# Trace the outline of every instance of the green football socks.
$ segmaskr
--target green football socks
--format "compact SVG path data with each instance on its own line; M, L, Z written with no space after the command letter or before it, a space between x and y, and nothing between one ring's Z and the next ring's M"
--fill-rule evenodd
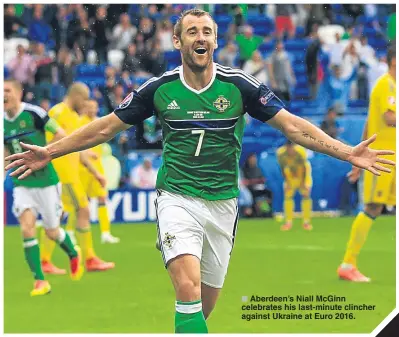
M33 275L35 280L44 280L44 275L41 268L40 256L40 252L38 242L39 241L35 238L24 238L23 243L25 258Z
M189 302L176 301L175 327L175 333L208 333L208 331L204 315L203 316L202 305L201 299L197 301Z

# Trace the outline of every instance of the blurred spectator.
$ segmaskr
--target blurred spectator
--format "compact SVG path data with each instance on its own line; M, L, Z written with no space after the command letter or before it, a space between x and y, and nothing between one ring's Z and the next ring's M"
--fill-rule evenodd
M57 61L58 78L58 82L67 88L71 85L73 81L75 76L76 64L82 63L83 57L80 53L80 57L74 60L72 55L70 51L66 47L62 47L59 51Z
M53 59L46 51L43 43L37 43L34 48L35 51L33 57L36 63L35 83L35 97L36 101L40 101L41 99L45 98L49 99L50 97L52 84L56 84L56 75L57 71L56 64Z
M335 35L335 42L330 44L326 46L326 49L329 54L330 64L342 64L342 63L344 52L347 46L347 41L343 41L342 42L340 33L337 32Z
M42 99L40 102L40 107L46 111L49 111L50 109L50 103L49 99Z
M152 75L149 76L158 76L162 74L162 73L166 71L166 61L165 61L163 52L161 50L160 42L155 40L154 40L148 56L142 60L143 66L145 71Z
M235 39L239 49L240 65L239 63L241 69L245 62L251 58L254 51L258 49L259 46L263 43L264 39L262 36L253 35L253 27L247 25L242 28L243 34L237 34Z
M67 11L67 7L63 5L59 5L58 8L56 15L54 16L50 23L52 27L55 40L55 49L57 53L61 47L61 46L66 45L67 45L68 27L70 19L70 16Z
M32 56L27 53L25 49L22 45L18 45L17 50L17 56L10 61L7 65L8 69L10 73L10 77L19 81L23 86L26 92L27 87L33 85L34 81L34 76L36 69L36 63L32 57Z
M156 181L157 177L157 172L152 166L152 162L149 158L145 158L143 164L139 165L132 169L130 176L130 182L133 187L145 189L151 189L155 188Z
M357 67L354 68L352 73L348 78L343 78L341 66L337 65L333 65L331 70L324 66L324 82L326 90L324 94L329 95L329 97L325 96L321 97L324 103L333 106L334 104L337 114L343 114L346 110L349 97L350 88L352 83L357 77Z
M222 48L218 55L218 62L222 65L233 68L237 65L235 61L237 57L237 46L230 40L229 40L224 48Z
M251 217L253 214L253 205L254 203L252 195L248 188L243 184L242 177L242 172L240 171L239 175L238 184L240 192L238 199L239 210L240 214L241 214L246 217Z
M360 58L360 61L367 65L371 65L371 64L375 63L376 59L375 58L375 51L368 43L368 41L367 36L364 35L360 37L360 45L358 49L358 53Z
M353 18L353 22L355 22L358 16L362 15L364 13L363 6L365 5L358 3L360 4L344 4L342 5L345 11L352 20Z
M291 66L291 63L287 53L284 48L284 45L282 41L277 41L275 50L271 55L268 61L269 79L270 86L277 96L287 102L290 100L290 88L295 86L296 82L295 75Z
M118 189L121 176L121 165L117 158L112 155L112 149L110 145L105 142L102 146L102 163L104 168L104 172L107 183L106 187L108 191L109 190L113 190Z
M144 122L136 125L136 143L138 149L162 149L162 129L159 121L156 116L152 116L147 118Z
M157 37L160 43L161 49L163 51L170 51L174 50L173 42L172 38L173 36L173 27L170 21L169 20L165 20L161 22L160 28Z
M388 72L388 68L387 59L385 55L379 58L379 60L368 68L368 74L367 72L368 80L368 94L370 94L378 78L387 72Z
M70 33L72 37L72 45L74 49L80 49L83 55L84 60L86 61L91 38L91 34L89 24L87 12L85 10L82 5L82 7L78 7L77 12L77 18L76 23L73 27L73 29Z
M120 15L120 23L116 25L113 29L111 41L112 43L112 48L116 49L123 50L127 49L130 44L137 33L137 28L130 23L130 19L128 13L124 13Z
M144 17L140 20L139 29L140 32L143 36L143 41L145 42L150 39L154 37L156 29L154 21L152 19L145 17Z
M109 42L109 28L106 20L107 12L107 8L104 6L99 6L96 11L96 15L95 19L91 23L90 30L94 38L94 50L96 51L97 55L98 64L107 63L108 61L107 51Z
M264 216L271 215L272 193L265 185L266 180L261 170L258 165L257 160L256 154L252 152L248 157L245 162L242 170L243 176L242 184L248 188L252 195L254 201L253 208L254 214L257 216Z
M337 116L337 114L334 107L330 107L325 117L320 126L321 129L327 134L331 137L335 139L337 138L339 133L343 131L342 130L339 125L338 121L336 120Z
M292 7L296 5L286 4L276 4L276 17L275 21L276 31L276 36L279 40L280 39L284 36L285 32L287 32L289 38L293 38L295 35L295 27L291 16L294 14L294 7Z
M33 19L29 27L29 31L28 35L30 40L36 42L40 43L45 44L47 48L51 49L54 48L55 44L54 40L52 38L52 30L50 26L43 20L43 16L42 7L36 6L33 13Z
M258 50L257 50L252 53L252 58L246 62L242 70L250 74L255 77L261 82L267 85L268 85L268 78L266 66L261 54Z
M317 36L311 43L307 49L305 58L306 62L306 70L308 82L310 90L310 96L312 100L316 100L317 96L319 84L318 77L318 70L319 66L318 57L322 44L320 39Z
M107 95L106 99L108 108L108 111L112 111L116 109L116 108L123 100L125 95L124 88L122 84L116 84L113 88L111 92Z
M26 32L26 24L19 17L15 16L15 7L16 6L8 4L10 5L5 5L4 24L4 35L5 39L9 39L13 37L25 36Z
M129 45L123 62L122 71L127 71L133 74L141 70L142 70L142 65L140 59L137 57L136 52L136 45L133 43Z

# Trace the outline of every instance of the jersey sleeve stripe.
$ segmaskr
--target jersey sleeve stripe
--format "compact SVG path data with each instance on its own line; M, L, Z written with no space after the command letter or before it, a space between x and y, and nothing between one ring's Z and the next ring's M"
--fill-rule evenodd
M251 84L256 88L259 88L260 84L256 83L239 73L226 73L218 69L216 73L226 77L239 77L243 79L247 82Z
M229 67L225 67L218 64L217 63L217 67L220 70L224 71L228 73L239 73L243 75L249 79L250 79L256 83L257 83L260 85L263 83L260 81L255 77L245 72L240 69L234 69Z
M179 69L178 67L174 69L175 70L165 72L162 76L158 77L155 77L151 78L148 80L137 89L136 91L139 92L150 84L159 80L163 77L165 76L169 76L174 75L179 73Z
M39 117L44 118L48 115L46 111L40 107L38 106L27 103L25 103L25 110L30 111L36 113Z

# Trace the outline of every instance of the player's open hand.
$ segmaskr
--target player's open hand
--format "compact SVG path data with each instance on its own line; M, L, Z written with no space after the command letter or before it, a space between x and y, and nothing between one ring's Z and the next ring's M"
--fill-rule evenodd
M350 155L347 160L353 165L357 167L365 169L378 176L383 172L391 173L390 169L380 164L390 165L394 166L396 162L380 157L386 155L391 155L395 154L394 151L386 150L377 150L367 147L374 142L377 136L373 134L373 136L354 147Z
M6 161L11 161L11 163L5 167L6 170L18 168L9 175L16 177L20 180L25 178L32 174L33 172L41 169L47 165L51 161L51 157L48 151L45 147L36 146L36 145L27 144L20 142L21 148L29 150L24 152L11 155L5 158Z

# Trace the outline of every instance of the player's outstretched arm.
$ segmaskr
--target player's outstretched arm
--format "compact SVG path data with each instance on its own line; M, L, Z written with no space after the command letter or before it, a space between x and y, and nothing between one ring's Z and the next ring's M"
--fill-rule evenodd
M95 146L105 142L113 138L118 132L128 129L130 125L123 123L113 112L88 124L69 135L56 142L50 144L45 147L21 143L21 147L29 151L21 153L15 154L7 157L6 160L13 161L5 169L18 168L10 175L15 176L19 176L19 179L23 179L28 176L33 172L42 168L46 165L53 159L60 157L73 152L78 152Z
M394 161L379 157L385 155L391 155L395 152L387 150L373 150L368 147L376 138L376 134L354 147L352 147L330 137L320 129L311 123L283 109L267 122L272 126L279 129L292 141L309 149L332 156L338 159L350 162L353 165L368 170L376 175L380 175L380 172L392 172L387 168L380 164L395 165Z

